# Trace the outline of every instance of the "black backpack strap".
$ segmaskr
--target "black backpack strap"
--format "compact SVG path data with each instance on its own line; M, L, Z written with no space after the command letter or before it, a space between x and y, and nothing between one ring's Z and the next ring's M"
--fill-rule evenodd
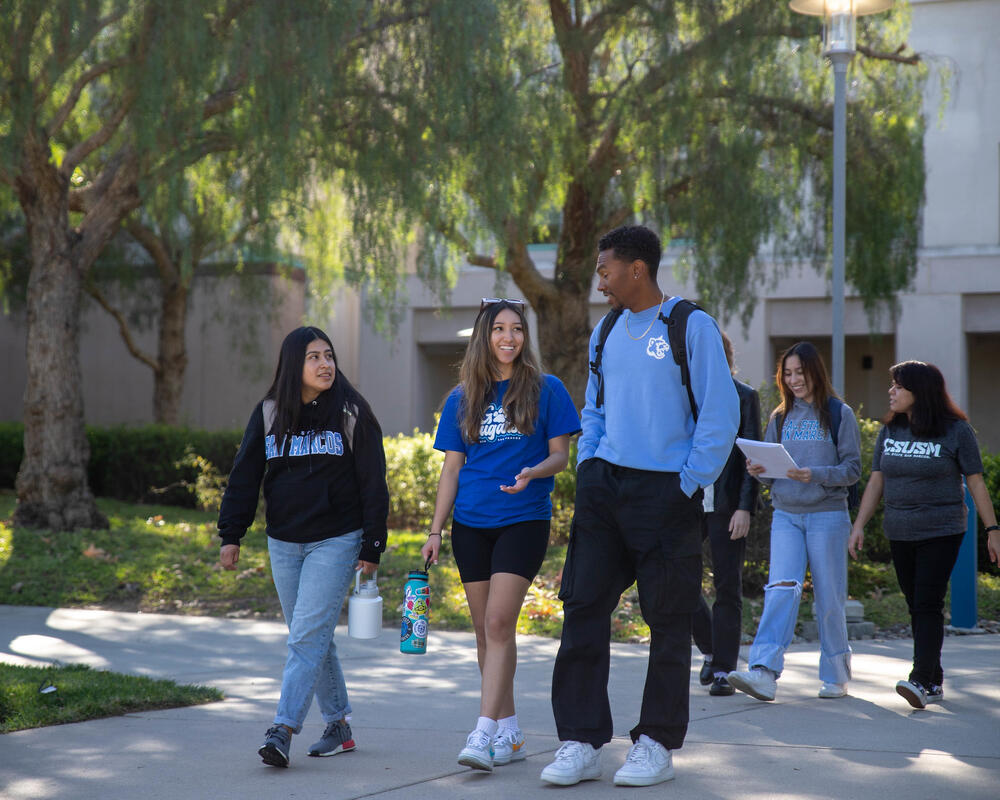
M836 449L838 446L838 435L841 422L843 403L839 398L831 396L828 400L828 409L830 417L830 436Z
M691 386L689 360L686 343L686 331L688 318L695 310L701 310L700 306L689 300L681 299L671 309L669 316L664 316L661 311L658 316L667 325L669 346L675 362L680 367L682 383L686 389L693 418L697 423L698 415L698 410Z
M590 361L590 371L597 376L598 385L596 403L597 408L602 407L604 402L604 380L601 368L604 346L611 331L622 313L622 307L612 308L604 318L599 333L598 341L595 347L595 355L594 360Z
M778 437L779 444L783 438L783 428L784 414L780 413L776 413L774 416L776 425L776 429Z

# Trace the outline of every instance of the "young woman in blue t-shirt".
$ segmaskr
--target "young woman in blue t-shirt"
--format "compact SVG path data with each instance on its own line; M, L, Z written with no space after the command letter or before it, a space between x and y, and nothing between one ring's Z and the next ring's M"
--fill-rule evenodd
M579 416L567 391L557 377L543 374L530 346L523 301L483 300L460 370L460 383L445 400L434 446L445 453L432 524L422 555L437 563L445 523L453 508L452 547L466 595L476 635L481 681L480 717L457 761L461 764L485 771L526 757L525 742L515 714L513 681L516 665L516 624L527 589L541 567L548 543L554 475L567 467L570 436L580 431Z

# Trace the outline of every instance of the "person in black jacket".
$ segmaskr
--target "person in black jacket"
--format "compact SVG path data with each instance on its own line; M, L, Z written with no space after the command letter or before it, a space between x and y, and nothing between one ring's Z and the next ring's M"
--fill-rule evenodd
M346 716L352 712L334 641L334 628L355 570L374 571L385 548L389 500L381 429L367 402L338 369L332 341L316 327L301 327L288 334L283 343L273 384L251 415L222 500L218 525L222 542L219 560L225 570L237 569L241 540L254 520L262 481L266 508L266 528L272 575L289 631L288 652L276 716L258 752L267 765L288 767L291 735L299 732L315 694L325 725L323 736L309 748L309 756L328 756L356 748Z
M742 571L751 515L755 513L758 497L758 482L746 471L746 459L735 445L720 476L712 486L705 489L702 535L710 541L716 599L711 610L703 595L692 619L692 637L705 659L699 676L701 685L710 685L709 694L716 696L731 696L735 690L727 681L726 673L736 670L742 630ZM740 422L738 438L761 440L759 396L753 388L733 377L740 403ZM735 375L733 344L726 333L722 332L724 348L731 372Z

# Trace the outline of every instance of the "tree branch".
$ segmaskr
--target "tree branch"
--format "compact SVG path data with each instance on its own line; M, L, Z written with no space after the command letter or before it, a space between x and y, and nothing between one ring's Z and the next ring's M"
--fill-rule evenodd
M127 63L127 59L122 58L102 62L93 66L77 79L67 97L45 129L47 137L52 137L59 131L74 109L87 85L113 69Z
M109 314L115 319L118 324L120 334L127 348L133 357L150 367L157 375L161 373L162 367L157 360L140 349L135 342L124 315L110 303L105 296L91 281L85 287L85 291Z
M858 44L856 47L857 51L868 58L879 60L886 60L904 64L915 65L919 64L922 60L920 55L916 53L909 55L901 55L908 45L902 44L892 53L876 51L866 46Z
M177 280L178 271L165 242L156 233L153 229L139 221L134 216L130 216L125 223L126 230L143 248L154 262L161 279L165 283L170 283Z
M125 92L117 109L98 131L88 138L78 143L67 152L63 160L60 170L65 176L70 177L77 166L96 150L108 142L117 131L135 100L136 96L134 90L130 89Z
M46 85L38 87L38 99L40 104L50 96L53 87L70 65L78 60L86 49L105 29L123 18L128 10L129 3L122 3L119 9L93 21L92 27L82 24L74 46L61 53L55 61L55 69L41 72L52 82Z

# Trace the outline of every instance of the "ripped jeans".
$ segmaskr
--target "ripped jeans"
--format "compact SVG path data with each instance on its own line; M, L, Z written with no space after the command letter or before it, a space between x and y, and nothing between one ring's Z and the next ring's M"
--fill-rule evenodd
M793 637L807 564L811 570L821 651L818 676L823 682L846 683L851 677L850 663L851 651L848 641L845 612L847 593L847 543L852 523L845 505L844 510L794 514L775 509L771 531L769 581L766 587L763 614L747 660L750 666L763 665L779 675L783 669L784 653Z

